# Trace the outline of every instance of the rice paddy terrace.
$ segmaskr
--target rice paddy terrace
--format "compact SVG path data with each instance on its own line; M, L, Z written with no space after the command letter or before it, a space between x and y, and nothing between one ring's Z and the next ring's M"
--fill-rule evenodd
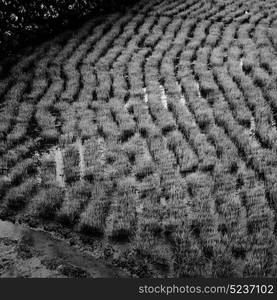
M193 0L147 0L140 2L126 13L117 13L93 19L75 31L68 31L46 42L23 57L7 71L0 73L0 214L2 219L17 220L37 225L53 224L53 228L88 238L97 254L138 276L204 276L208 277L277 276L277 270L277 151L277 4L275 0L229 0L215 1Z

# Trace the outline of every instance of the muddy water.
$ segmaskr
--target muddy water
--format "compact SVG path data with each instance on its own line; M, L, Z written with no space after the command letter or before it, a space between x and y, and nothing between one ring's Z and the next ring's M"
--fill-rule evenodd
M77 248L71 246L64 241L53 237L51 234L41 230L36 230L20 225L5 221L0 221L0 239L9 239L19 243L23 240L28 241L36 254L36 256L42 260L45 259L58 261L60 265L69 265L82 270L89 275L86 277L101 278L106 278L125 277L126 275L122 272L115 269L96 259L90 255L81 251Z

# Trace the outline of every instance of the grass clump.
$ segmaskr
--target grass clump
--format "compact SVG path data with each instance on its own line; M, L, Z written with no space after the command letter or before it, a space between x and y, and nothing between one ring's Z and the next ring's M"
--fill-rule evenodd
M31 210L33 215L40 218L48 220L52 220L55 218L58 211L64 199L64 191L61 187L51 186L42 190L33 198L32 202L32 206Z

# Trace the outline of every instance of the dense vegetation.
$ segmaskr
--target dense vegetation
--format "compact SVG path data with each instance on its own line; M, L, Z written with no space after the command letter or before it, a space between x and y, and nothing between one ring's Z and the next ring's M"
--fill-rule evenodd
M20 60L0 82L1 109L0 114L0 210L2 218L17 219L34 225L51 223L69 234L75 233L90 244L96 253L140 276L194 276L220 277L277 276L276 234L277 206L277 130L276 123L277 101L277 6L275 0L233 0L215 1L193 0L143 0L126 12L119 12L91 19L79 29L60 34Z
M43 38L68 26L76 26L76 22L80 21L93 13L104 13L113 10L123 9L126 5L137 1L131 0L48 0L33 0L29 1L19 0L0 0L0 52L7 52L28 42Z

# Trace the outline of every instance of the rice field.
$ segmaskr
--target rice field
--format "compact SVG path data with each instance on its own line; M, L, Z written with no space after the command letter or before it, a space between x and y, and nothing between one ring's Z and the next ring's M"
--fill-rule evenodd
M24 56L7 71L0 67L0 218L23 222L36 222L36 227L51 223L63 229L93 241L95 251L99 257L105 257L120 268L128 269L133 276L144 277L277 277L277 271L277 76L277 4L275 0L141 0L126 13L116 13L91 20L77 30L64 32Z

